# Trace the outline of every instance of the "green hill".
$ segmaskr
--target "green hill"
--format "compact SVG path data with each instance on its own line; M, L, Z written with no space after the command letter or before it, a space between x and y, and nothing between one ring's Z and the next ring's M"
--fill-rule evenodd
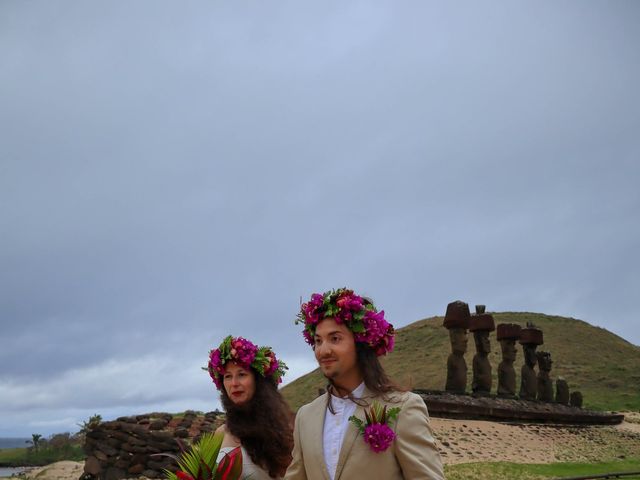
M580 390L583 394L585 407L598 410L640 410L640 348L606 330L576 319L533 313L505 312L493 313L496 323L516 323L524 327L529 320L544 331L544 344L538 349L550 352L553 360L552 379L562 375L568 382L571 390ZM397 331L396 346L393 353L381 359L385 369L398 382L412 388L443 390L446 377L446 359L450 352L448 332L442 325L443 317L434 317L415 322ZM327 384L317 368L282 388L284 396L295 410L316 397L318 390ZM497 367L501 359L500 347L493 332L491 336L492 350L490 357L494 374L493 393L497 386ZM476 349L470 333L466 359L468 367L468 389L470 389L472 372L472 359ZM515 367L518 381L523 360L522 350L519 346Z

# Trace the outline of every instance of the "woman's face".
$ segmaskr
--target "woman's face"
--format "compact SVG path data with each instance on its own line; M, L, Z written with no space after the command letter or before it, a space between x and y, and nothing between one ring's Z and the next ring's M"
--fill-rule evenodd
M223 384L228 397L234 403L239 405L248 402L253 396L255 392L255 380L253 372L238 365L235 363L231 362L226 364L223 379Z

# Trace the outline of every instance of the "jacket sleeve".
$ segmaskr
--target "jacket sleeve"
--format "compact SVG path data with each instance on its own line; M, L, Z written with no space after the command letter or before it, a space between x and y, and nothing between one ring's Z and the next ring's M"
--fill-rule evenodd
M409 392L398 416L396 428L395 451L396 457L401 468L405 479L420 480L445 480L441 458L436 446L429 420L427 408L422 398L415 394Z
M287 470L283 480L307 480L306 472L300 439L300 427L302 407L296 415L294 429L294 446L292 452L292 461Z

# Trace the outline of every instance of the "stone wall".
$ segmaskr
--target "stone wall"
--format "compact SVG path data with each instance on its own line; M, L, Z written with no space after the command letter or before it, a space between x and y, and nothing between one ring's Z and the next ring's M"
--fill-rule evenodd
M223 421L223 414L214 411L204 414L188 411L182 415L176 416L166 413L155 413L119 418L115 421L103 422L87 432L84 449L87 456L82 480L115 480L143 476L149 478L164 478L163 469L177 470L177 466L172 458L161 456L154 456L154 454L165 453L179 454L180 449L177 441L187 444L198 439L202 433L214 431Z

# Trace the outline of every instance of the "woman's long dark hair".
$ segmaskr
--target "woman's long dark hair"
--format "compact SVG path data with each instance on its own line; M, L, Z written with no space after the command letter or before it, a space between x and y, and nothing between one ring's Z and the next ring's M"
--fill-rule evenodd
M272 478L283 476L292 459L291 454L293 443L292 423L293 415L289 407L277 389L276 385L251 369L255 382L255 393L249 401L242 405L237 405L230 400L224 388L221 389L221 400L226 413L226 426L230 433L239 439L242 445L249 455L253 463L265 469Z

